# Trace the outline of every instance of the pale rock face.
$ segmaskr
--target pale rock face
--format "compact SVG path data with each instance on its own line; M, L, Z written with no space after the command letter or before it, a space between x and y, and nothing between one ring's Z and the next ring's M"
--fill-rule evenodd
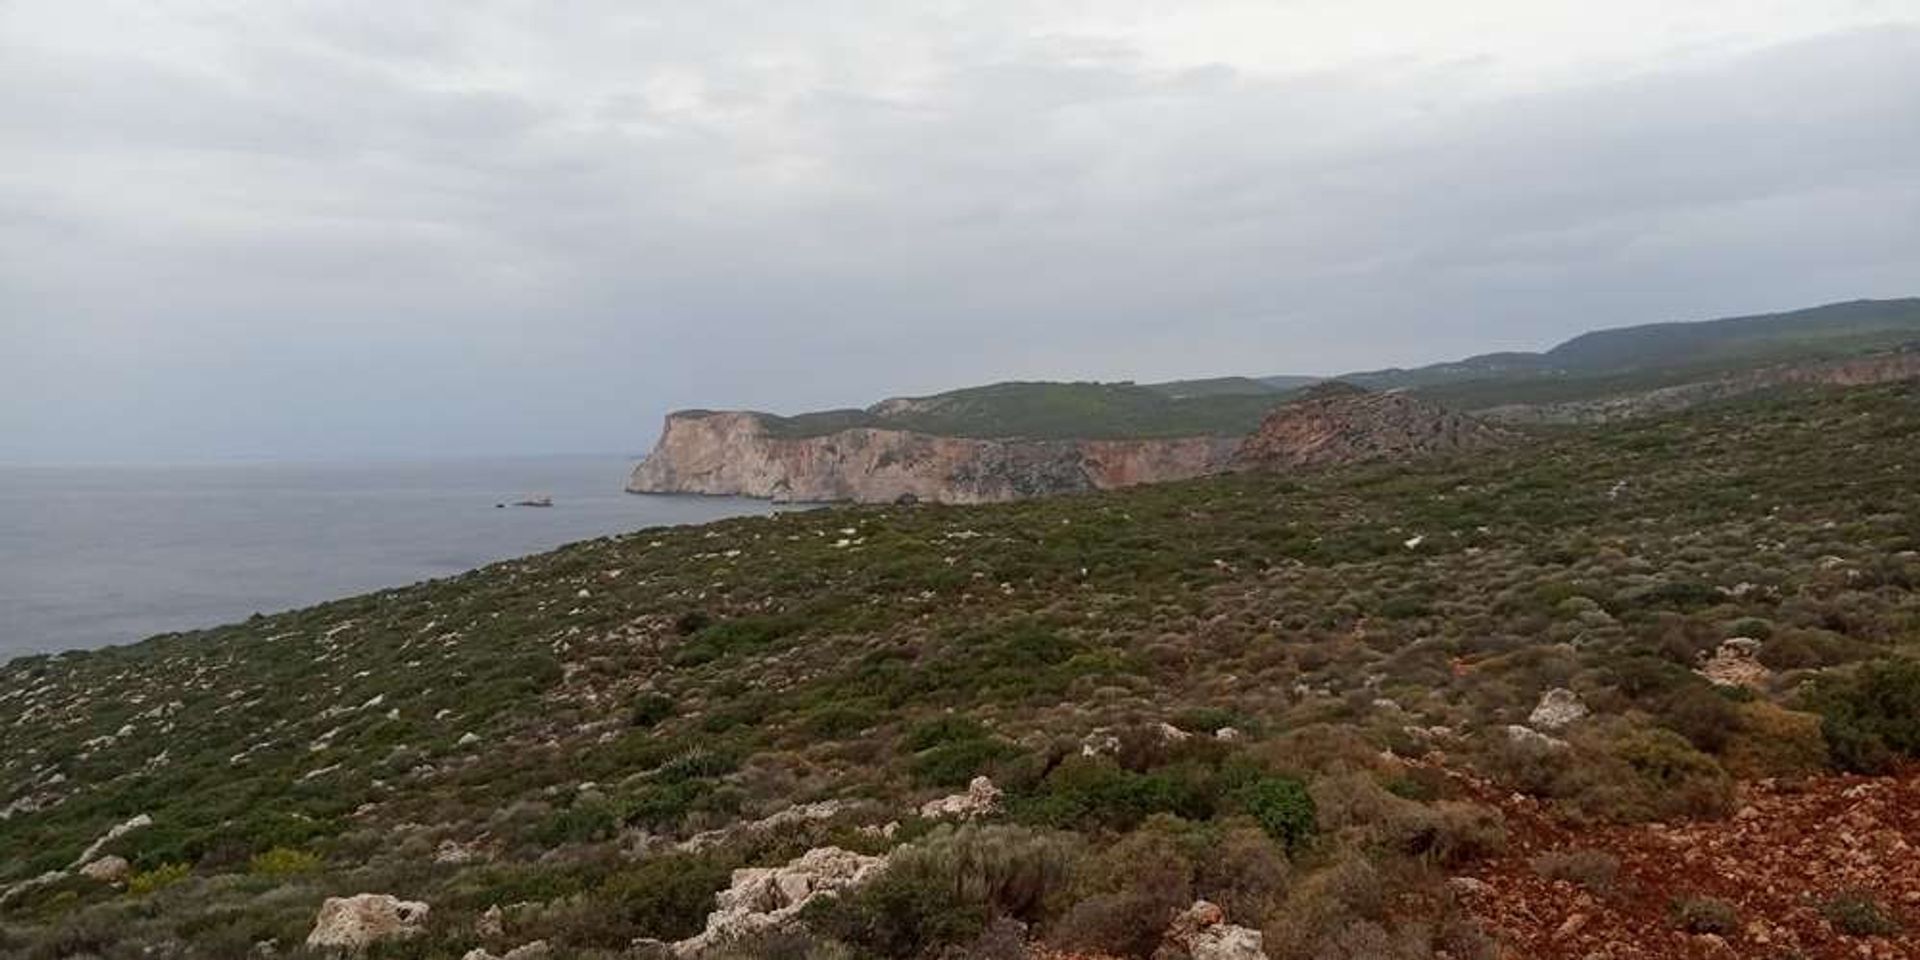
M128 861L121 857L110 855L92 861L81 867L79 871L85 877L104 883L118 883L123 881L131 874L131 867Z
M1558 731L1585 717L1590 712L1575 692L1566 688L1554 688L1545 693L1528 718L1528 724L1539 731Z
M855 428L815 437L771 436L760 413L706 411L671 414L652 453L634 469L627 488L631 492L737 495L799 501L984 503L1198 477L1225 470L1238 441L1215 437L1126 440L1032 440L943 437L891 429Z
M862 855L836 847L815 848L785 866L773 868L744 868L733 871L728 889L716 893L716 909L708 915L706 927L700 934L670 945L675 954L692 957L715 945L787 924L813 900L863 885L885 867L886 858Z
M971 781L966 792L929 801L920 808L920 816L926 819L971 819L996 813L1000 808L1002 791L986 776L977 776Z
M1553 750L1564 749L1570 746L1567 741L1544 734L1526 726L1514 724L1504 727L1508 739L1517 744L1543 749Z
M306 942L307 946L359 950L381 941L407 938L421 933L431 907L424 902L402 901L389 894L362 894L351 897L326 899L321 906L315 925Z
M1267 960L1261 932L1225 922L1224 911L1215 904L1202 900L1196 902L1172 922L1164 937L1166 944L1196 960Z
M1117 736L1104 730L1097 730L1082 739L1080 750L1081 756L1090 757L1117 754L1120 748L1120 743Z
M72 868L79 868L93 860L106 845L135 830L151 826L153 821L148 814L140 814L109 829L107 833L98 838L83 851L73 863Z

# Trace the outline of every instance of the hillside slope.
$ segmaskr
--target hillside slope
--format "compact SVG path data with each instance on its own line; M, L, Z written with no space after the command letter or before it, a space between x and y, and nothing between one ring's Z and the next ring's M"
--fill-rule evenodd
M0 667L0 884L0 956L132 958L320 954L302 946L324 897L378 891L430 906L416 936L377 948L376 957L453 957L543 940L566 957L647 956L698 932L734 867L777 866L828 845L876 858L861 880L721 956L930 956L952 944L970 955L1019 956L1023 939L1122 957L1262 934L1267 957L1492 957L1498 944L1529 945L1564 914L1533 907L1535 873L1599 878L1606 863L1578 852L1604 823L1735 824L1754 781L1844 768L1877 773L1919 749L1920 485L1913 482L1920 390L1912 385L1794 390L1552 438L1524 449L1290 476L1246 475L993 506L831 509L600 539L454 577L117 649L15 660ZM1781 875L1770 890L1661 888L1666 895L1726 900L1661 915L1635 894L1628 956L1688 956L1709 927L1738 956L1789 948L1809 957L1896 956L1888 931L1920 923L1911 902L1824 876ZM1736 688L1718 688L1695 671L1706 658L1758 649ZM1230 929L1175 924L1199 896L1217 904ZM130 877L94 879L75 868L124 856ZM1516 793L1558 833L1501 812ZM1860 844L1861 877L1875 874L1882 847ZM1477 878L1491 898L1466 900L1457 876ZM1808 910L1778 923L1765 912L1786 901ZM983 774L991 784L928 808Z
M893 397L863 409L838 409L783 416L756 412L769 436L784 439L818 438L849 429L888 430L973 439L1059 440L1242 436L1252 432L1275 402L1329 378L1378 391L1405 389L1459 410L1582 401L1716 379L1774 364L1814 362L1891 349L1920 341L1920 298L1856 301L1781 313L1698 322L1653 324L1589 332L1545 351L1492 353L1418 368L1360 371L1327 378L1295 375L1222 377L1151 384L1074 382L1006 382L917 397ZM690 409L675 415L696 418L716 411Z
M1896 348L1920 341L1920 297L1888 300L1859 300L1779 313L1692 322L1659 323L1600 330L1583 334L1540 353L1515 352L1491 354L1413 369L1393 369L1346 374L1339 379L1372 389L1411 389L1445 404L1471 410L1507 405L1571 402L1620 395L1707 380L1775 364L1814 362Z

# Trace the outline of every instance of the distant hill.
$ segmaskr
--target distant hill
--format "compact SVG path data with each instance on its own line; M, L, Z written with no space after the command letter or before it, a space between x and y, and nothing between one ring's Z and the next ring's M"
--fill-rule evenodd
M1858 300L1787 312L1686 323L1658 323L1588 332L1541 353L1514 352L1496 353L1412 369L1394 368L1341 375L1340 379L1372 389L1409 389L1456 408L1475 409L1514 404L1568 402L1678 385L1778 363L1834 359L1920 341L1920 297L1889 300Z
M1578 402L1693 383L1772 364L1833 359L1920 341L1920 297L1891 300L1860 300L1786 312L1689 323L1659 323L1588 332L1543 352L1497 352L1416 368L1391 368L1340 374L1337 379L1374 391L1404 390L1458 410ZM818 437L859 426L968 438L1097 439L1247 435L1276 403L1304 388L1334 378L1289 374L1191 379L1152 384L1080 382L1006 382L917 397L895 397L869 407L764 417L769 435L784 438Z

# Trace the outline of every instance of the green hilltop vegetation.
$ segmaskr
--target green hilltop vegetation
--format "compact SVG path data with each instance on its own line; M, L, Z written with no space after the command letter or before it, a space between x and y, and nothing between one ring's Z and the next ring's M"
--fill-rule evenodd
M1355 372L1333 378L1375 390L1405 389L1454 409L1475 410L1508 404L1560 403L1633 393L1719 377L1770 364L1827 360L1920 342L1920 298L1854 301L1782 313L1690 323L1661 323L1584 333L1543 353L1500 352L1426 367ZM765 418L771 433L788 438L814 437L854 427L901 429L961 437L1111 438L1201 435L1238 436L1251 432L1275 402L1324 378L1304 376L1227 377L1153 384L1021 382L995 384L888 402L869 407Z
M791 929L713 952L716 957L1010 956L1009 930L1064 948L1146 958L1172 914L1203 896L1264 935L1272 958L1493 956L1486 937L1446 892L1445 878L1502 849L1507 828L1463 783L1526 794L1577 824L1729 816L1735 779L1885 767L1920 750L1920 498L1920 385L1776 392L1621 425L1549 434L1489 455L1284 476L1253 474L1005 505L830 508L604 538L438 580L115 649L13 660L0 672L0 888L67 867L111 826L143 813L153 821L106 844L135 871L123 887L63 873L0 904L0 956L200 957L317 955L301 945L323 897L377 890L432 904L424 935L374 948L372 957L453 958L482 943L482 914L498 905L507 945L543 938L566 957L635 956L633 940L693 935L734 867L781 864L820 845L893 856L876 881L805 910ZM1692 668L1732 637L1758 638L1766 677L1754 689L1714 687ZM984 774L1006 793L998 812L961 827L914 812ZM1573 690L1593 714L1551 737L1512 735L1550 688ZM753 830L742 825L814 801L838 801L826 815Z
M1236 436L1252 432L1272 405L1272 397L1229 393L1177 398L1154 388L1128 383L1007 382L883 404L867 410L838 410L787 417L766 417L769 432L779 437L810 437L856 427L876 427L962 437L1015 437L1045 439L1156 437L1213 435Z

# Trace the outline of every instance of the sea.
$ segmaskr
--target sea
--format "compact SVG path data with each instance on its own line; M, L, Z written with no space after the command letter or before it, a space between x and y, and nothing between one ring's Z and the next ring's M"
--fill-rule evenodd
M0 465L0 662L27 654L131 643L159 633L207 627L365 592L453 575L482 565L600 536L658 526L696 523L775 510L764 501L735 498L627 494L622 489L633 462L625 457L582 455L418 462L49 467ZM514 501L549 496L551 507L513 506Z

